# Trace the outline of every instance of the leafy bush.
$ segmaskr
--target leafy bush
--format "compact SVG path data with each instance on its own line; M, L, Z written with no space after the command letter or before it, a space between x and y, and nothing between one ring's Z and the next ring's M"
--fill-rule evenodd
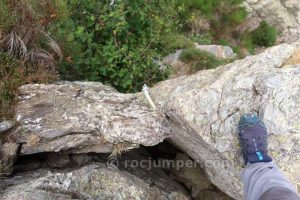
M266 21L262 21L259 26L259 27L252 31L251 36L252 34L252 42L257 45L261 46L265 46L267 47L272 46L275 44L277 36L277 31L275 27L274 26L270 26Z
M69 15L66 20L58 23L54 23L49 30L55 37L59 39L65 53L65 59L60 66L60 71L63 79L99 81L110 84L122 92L135 91L139 91L144 83L150 84L166 78L168 73L159 69L159 66L154 63L155 59L159 58L160 54L165 51L161 39L165 35L172 35L174 26L175 20L173 19L175 15L170 8L172 8L173 1L146 1L142 0L130 1L115 1L114 5L110 6L110 1L100 1L88 0L84 1L76 0L68 1ZM167 48L175 48L167 44Z
M213 54L194 48L191 48L183 50L179 57L180 60L188 64L188 73L191 74L196 72L200 70L209 69L210 69L214 68L223 63L222 61L216 58Z
M57 74L51 71L48 71L45 66L38 67L38 66L33 67L23 62L22 60L16 59L9 54L0 51L0 94L0 121L6 119L13 118L14 114L14 106L17 100L18 91L18 87L24 84L29 83L34 83L49 82L57 79Z

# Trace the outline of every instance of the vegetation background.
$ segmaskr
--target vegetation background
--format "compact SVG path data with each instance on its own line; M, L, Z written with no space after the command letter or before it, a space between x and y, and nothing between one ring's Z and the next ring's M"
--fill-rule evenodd
M260 26L252 31L240 29L247 19L247 13L242 0L125 0L83 0L0 0L0 120L12 118L14 113L13 108L17 101L18 87L23 84L30 83L46 83L60 79L67 80L79 80L98 81L111 85L122 92L134 92L139 91L144 83L150 85L167 78L172 72L171 68L162 68L159 63L162 58L178 49L185 49L180 57L182 61L191 64L190 73L194 73L199 70L213 68L225 62L217 59L212 55L201 51L194 48L194 42L201 44L219 44L231 46L239 57L246 56L245 51L253 54L256 46L272 46L276 41L276 29L265 22L261 22Z

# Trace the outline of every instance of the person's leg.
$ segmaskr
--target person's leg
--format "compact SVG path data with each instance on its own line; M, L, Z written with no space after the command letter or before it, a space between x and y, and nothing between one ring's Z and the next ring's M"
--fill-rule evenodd
M242 116L240 120L238 128L240 137L244 160L247 165L242 175L242 180L244 184L244 195L246 200L258 200L263 198L265 200L277 199L281 196L278 193L287 197L283 199L294 199L291 197L297 198L297 200L300 200L300 199L296 194L296 190L292 184L288 180L281 172L280 170L275 164L270 156L268 156L267 149L267 131L265 125L256 115L252 114L248 114Z
M283 187L274 187L263 193L259 200L300 200L300 198L295 192Z
M285 193L285 195L292 195L297 196L295 193L296 189L281 172L274 162L260 162L258 163L248 163L242 175L242 180L244 184L244 191L245 199L250 200L256 200L260 199L263 195L265 193L273 188L286 188L291 193ZM276 190L268 194L270 195L279 190ZM280 195L276 195L275 197L280 197ZM280 198L278 199L285 200ZM287 199L291 198L284 198ZM286 196L289 197L291 196Z

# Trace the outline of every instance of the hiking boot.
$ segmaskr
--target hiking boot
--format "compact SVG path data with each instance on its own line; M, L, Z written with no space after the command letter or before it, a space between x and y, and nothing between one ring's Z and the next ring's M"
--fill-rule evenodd
M247 163L268 162L273 161L271 157L267 155L267 130L265 125L261 120L256 114L246 114L242 116L241 117L238 126L239 136L242 148L243 156L246 164Z

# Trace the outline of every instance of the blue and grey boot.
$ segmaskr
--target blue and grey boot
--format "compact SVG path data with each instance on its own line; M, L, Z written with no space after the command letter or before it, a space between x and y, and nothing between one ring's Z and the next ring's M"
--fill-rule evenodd
M265 125L259 117L255 114L246 114L242 116L241 117L238 126L239 135L242 148L243 156L246 164L247 163L268 162L273 161L271 157L267 155L267 130Z

